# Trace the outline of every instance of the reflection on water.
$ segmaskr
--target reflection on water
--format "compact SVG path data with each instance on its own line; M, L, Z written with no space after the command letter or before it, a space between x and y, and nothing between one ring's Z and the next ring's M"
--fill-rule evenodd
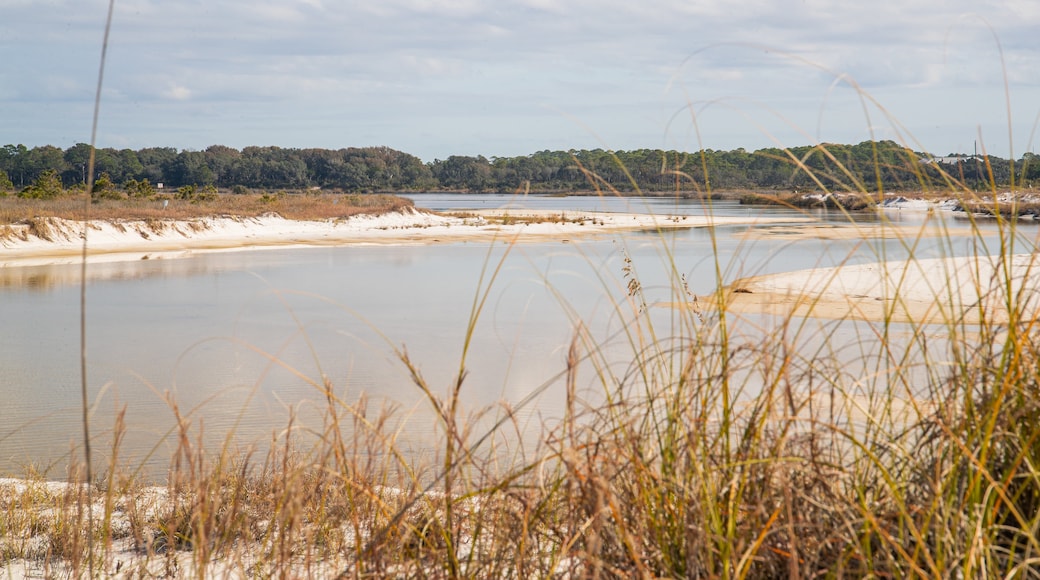
M152 277L185 276L199 276L211 273L214 269L214 265L206 261L200 260L170 258L134 261L114 261L91 264L87 270L88 282L130 280ZM47 291L59 286L79 285L82 273L80 264L60 264L4 268L0 267L0 289Z
M116 411L126 405L129 433L121 457L159 477L169 463L174 404L215 445L231 432L238 442L263 445L287 425L290 414L304 430L320 427L325 398L321 388L327 379L342 400L353 403L364 393L374 409L385 403L399 408L402 445L420 451L438 427L396 352L406 351L434 392L445 394L460 366L470 311L489 283L489 266L505 260L487 295L465 362L464 409L474 413L503 401L516 403L562 370L577 318L623 368L628 351L623 341L609 342L625 324L614 305L626 298L625 257L631 258L650 304L674 301L671 261L699 295L738 277L905 255L907 250L899 240L747 240L747 225L632 235L573 243L550 242L489 249L485 242L429 246L322 248L208 254L189 259L93 264L88 268L88 368L96 447L102 455ZM31 462L61 477L69 450L79 442L79 266L0 269L0 473L18 473ZM518 421L532 429L561 415L563 385L553 383L533 404L517 410ZM923 240L913 251L923 257L973 251L971 239ZM442 209L461 202L456 195L417 198L417 205ZM661 200L666 214L680 206L690 214L705 210L694 201ZM510 196L465 196L471 204L511 201ZM614 207L625 200L582 198L582 203L606 203L615 211L637 211ZM576 202L570 198L546 198L540 202L557 209ZM719 204L718 215L737 215L748 208ZM596 385L593 373L582 375L587 385ZM716 261L724 279L716 280Z
M421 193L403 195L414 200L417 207L440 211L450 211L468 209L496 209L501 208L534 209L560 211L599 211L621 213L650 213L658 215L701 215L732 216L779 215L804 216L808 212L777 206L747 206L731 200L710 200L705 203L698 199L663 196L642 197L596 196L485 194ZM814 210L813 214L821 213Z

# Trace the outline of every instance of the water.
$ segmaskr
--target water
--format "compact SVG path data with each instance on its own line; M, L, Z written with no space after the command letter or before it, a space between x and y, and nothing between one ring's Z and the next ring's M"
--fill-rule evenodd
M723 283L743 276L830 265L845 261L874 261L882 251L894 258L907 252L900 242L851 240L748 241L741 235L749 226L703 229L615 235L569 243L550 241L507 249L476 242L426 246L318 248L207 254L191 259L100 264L89 267L87 329L90 396L99 456L104 457L116 413L125 406L128 435L121 448L121 461L159 477L169 463L178 413L214 447L231 436L236 444L262 447L285 428L291 415L301 429L319 428L326 406L325 383L346 405L368 397L370 410L392 405L402 425L401 446L421 452L438 428L429 406L401 359L405 352L435 395L445 395L461 367L468 324L476 302L483 302L464 361L463 408L494 418L502 401L515 405L562 370L577 316L602 338L623 326L613 305L625 299L624 256L631 258L650 303L673 301L668 254L696 294L709 294L716 286L715 259L723 266ZM80 438L79 265L0 269L0 475L19 474L30 464L60 478ZM627 211L698 215L706 209L695 200L567 197L425 194L412 196L418 206L441 210L499 207L510 204L542 209ZM516 412L518 421L534 430L561 414L563 390L557 382ZM802 213L776 208L753 208L719 201L710 210L716 215L761 215L801 217ZM971 250L966 242L926 240L915 251L921 256Z
M803 217L803 212L779 206L747 206L735 201L726 200L712 201L707 205L700 200L665 196L655 197L630 197L604 196L483 194L479 195L450 193L422 193L402 195L414 200L417 206L436 211L451 211L469 209L523 208L562 211L599 211L629 213L651 213L659 215L707 215L740 217L758 215Z

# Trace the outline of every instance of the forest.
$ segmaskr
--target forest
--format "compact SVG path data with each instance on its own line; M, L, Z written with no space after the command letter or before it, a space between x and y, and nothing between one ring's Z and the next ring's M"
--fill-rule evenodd
M351 147L342 149L259 147L234 148L216 144L201 151L159 147L131 149L97 148L95 191L113 196L148 196L163 188L220 189L234 192L320 189L352 193L446 191L473 192L568 192L601 190L696 193L706 191L914 191L944 186L944 174L968 186L985 184L1029 186L1040 179L1040 159L1030 153L1017 160L967 155L933 156L908 149L892 141L867 141L854 145L827 144L780 149L681 152L644 149L629 151L584 150L544 151L517 157L451 156L429 162L388 147ZM83 188L87 180L91 146L80 143L66 149L48 145L32 147L8 144L0 148L0 196L12 192L24 197L51 197L69 189Z

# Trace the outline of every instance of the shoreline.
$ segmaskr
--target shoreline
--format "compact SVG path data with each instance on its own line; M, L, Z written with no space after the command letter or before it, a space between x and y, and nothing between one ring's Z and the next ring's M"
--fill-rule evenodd
M709 227L720 225L742 225L789 223L798 219L682 216L658 216L647 214L535 210L487 210L467 212L467 217L447 216L413 209L374 216L360 215L349 218L317 221L288 220L275 214L246 218L226 216L198 218L189 220L93 220L87 223L87 263L187 258L204 253L306 247L368 245L412 245L477 241L525 242L552 239L567 242L574 238L628 231ZM0 237L0 268L70 264L80 264L83 259L84 222L57 218L38 218L31 223L10 226L6 235Z

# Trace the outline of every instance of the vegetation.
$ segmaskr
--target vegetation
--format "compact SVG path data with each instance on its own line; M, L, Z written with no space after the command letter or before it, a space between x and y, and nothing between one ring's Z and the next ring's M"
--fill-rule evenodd
M410 199L385 194L363 195L335 195L320 193L291 194L284 192L231 195L216 195L210 191L187 186L181 192L144 198L137 196L116 199L95 194L91 209L91 218L107 220L186 219L203 216L226 215L254 217L273 212L287 219L318 220L349 217L360 214L380 214L414 206ZM73 220L82 219L82 202L68 196L55 199L46 199L10 196L0 199L0 225L28 222L40 217L54 217Z
M1013 177L1011 160L953 155L939 159L889 141L869 141L852 146L828 144L780 149L684 152L655 150L617 151L543 151L526 156L493 158L457 156L425 163L411 155L385 147L344 148L339 150L250 147L239 150L217 144L202 151L161 148L97 150L97 171L129 193L142 182L174 189L186 186L278 190L320 189L349 192L386 192L443 190L476 192L553 191L588 191L591 177L601 186L625 192L645 192L678 191L693 194L704 189L774 191L838 191L919 190L949 174L975 191L986 184L1032 183L1040 179L1040 164L1031 153L1013 164L1022 171ZM54 172L66 188L86 181L90 146L78 144L64 151L52 146L7 145L0 149L0 170L24 196L39 195L34 185L45 173Z
M13 190L14 186L6 172L7 171L0 170L0 196L5 196L9 192Z
M202 427L181 414L174 399L168 405L179 426L167 484L153 489L116 463L123 426L117 417L107 472L87 483L74 465L70 485L56 487L28 474L27 482L0 484L0 569L19 570L26 560L53 576L105 575L203 577L225 574L260 576L594 578L955 577L1036 577L1040 571L1040 362L1035 295L1000 266L998 279L977 281L977 292L993 297L999 312L979 303L977 326L948 310L941 324L896 324L890 316L856 325L851 346L842 321L819 325L791 315L754 325L728 309L724 287L712 296L691 295L663 240L659 254L673 271L668 310L649 302L633 260L601 282L614 301L626 361L617 366L617 344L591 334L585 321L575 319L573 340L559 374L536 390L559 389L567 394L561 421L546 424L537 442L526 446L510 435L519 429L514 408L495 409L501 419L484 432L458 405L466 384L467 349L463 348L457 377L444 392L427 383L418 365L389 338L387 346L410 373L416 394L433 410L440 430L432 463L408 454L396 442L397 426L408 418L370 406L362 394L349 400L328 376L308 377L325 410L325 423L302 430L291 423L273 437L266 456L236 449L232 439L218 450L201 447ZM995 215L1000 247L988 248L979 227L974 251L1005 266L1020 249L1016 222ZM940 176L962 203L995 203L996 182L982 199L957 174ZM487 263L467 327L477 323L503 261ZM604 194L618 193L599 176L592 176ZM795 168L824 182L805 161ZM596 392L580 389L591 378Z

